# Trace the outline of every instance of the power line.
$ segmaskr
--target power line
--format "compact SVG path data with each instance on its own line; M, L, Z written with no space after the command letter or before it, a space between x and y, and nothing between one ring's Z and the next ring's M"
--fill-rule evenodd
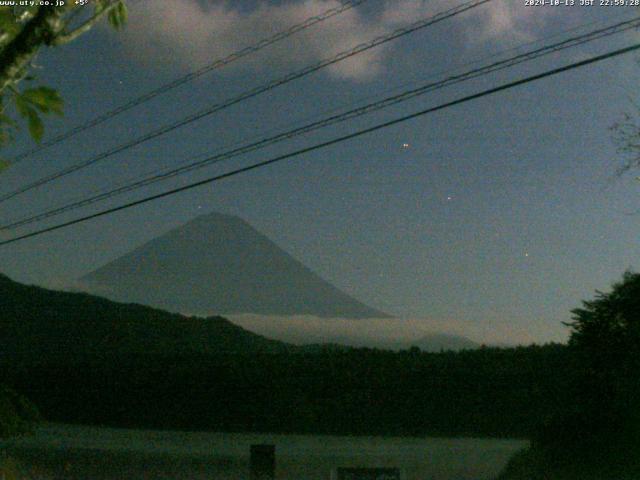
M640 26L640 16L607 27L598 29L549 45L458 74L450 76L442 80L426 84L421 86L315 122L218 154L190 164L168 170L90 197L59 207L0 226L0 230L7 230L33 223L141 188L194 170L257 150L291 138L377 111L439 89L501 70L566 49L571 48L599 39L611 36Z
M294 35L312 26L342 13L364 3L369 0L349 0L318 15L307 18L302 22L259 41L251 45L217 60L196 70L177 78L170 82L137 97L83 124L70 129L50 139L31 149L17 155L11 159L9 163L14 164L28 157L81 133L156 97L166 93L205 74L228 65L244 57L257 52L265 48Z
M513 47L486 55L478 59L461 64L427 75L423 80L438 78L442 75L447 75L458 71L463 67L469 67L504 55L513 52L517 52L526 47L540 44L545 40L551 40L559 38L564 35L596 25L601 25L605 23L601 20L586 23L557 32L545 38L529 41ZM178 167L186 166L198 160L210 157L212 153L223 152L227 149L245 144L241 141L236 141L223 147L218 147L212 152L201 153L187 158L179 162L177 166L169 166L159 169L153 169L137 176L117 183L108 188L96 189L86 193L98 196L111 193L119 189L149 178L149 175L155 176L170 172ZM306 116L296 121L287 123L286 127L293 127L301 122L315 120L342 110L346 108L352 108L361 101L367 100L379 97L384 93L398 92L407 87L414 87L420 84L420 81L412 80L374 94L363 95L356 101L345 103L339 106ZM248 140L254 142L268 134L272 134L280 130L272 127L265 130L261 135L249 135ZM86 194L77 196L70 203L82 202L86 200ZM618 15L619 20L627 15ZM59 206L55 210L64 208L64 206ZM11 220L17 222L23 219ZM4 226L9 229L9 224ZM140 4L145 0L139 0Z
M214 113L298 79L375 47L419 30L477 7L494 0L472 0L458 6L413 23L408 26L397 29L388 34L379 36L370 41L359 45L320 62L291 73L281 78L255 88L230 99L220 104L216 104L168 125L166 125L128 142L120 145L89 159L42 178L18 189L0 196L0 203L94 164L104 159L201 119Z
M166 197L250 171L270 165L278 162L333 145L432 113L522 85L621 55L640 49L640 42L634 45L616 50L584 60L553 69L477 93L407 115L339 137L260 162L221 174L184 186L170 190L85 216L0 242L1 246L57 230L103 216Z

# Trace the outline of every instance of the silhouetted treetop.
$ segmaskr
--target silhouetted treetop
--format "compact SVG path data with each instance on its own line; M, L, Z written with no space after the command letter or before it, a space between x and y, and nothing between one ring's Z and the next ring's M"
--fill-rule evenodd
M609 293L597 291L595 300L583 301L583 308L572 309L573 321L566 324L572 328L570 344L587 348L618 348L623 349L633 347L637 348L640 337L640 274L626 271L621 282L615 283Z

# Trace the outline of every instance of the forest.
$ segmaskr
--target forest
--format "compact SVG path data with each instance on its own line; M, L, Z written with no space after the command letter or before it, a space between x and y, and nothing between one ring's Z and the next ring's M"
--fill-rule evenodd
M0 429L12 418L35 419L34 404L46 421L76 424L155 429L394 436L468 436L530 439L532 446L509 462L503 480L539 478L575 479L636 478L640 471L640 274L629 272L607 293L600 292L572 311L569 344L530 345L511 348L486 347L460 351L424 352L415 347L398 352L331 345L294 346L268 340L235 327L221 317L213 317L203 330L202 321L135 305L119 304L83 294L54 292L1 279L3 327L4 350L0 356L1 412ZM219 342L218 351L196 341L204 335ZM150 337L166 351L144 349ZM62 335L64 328L73 325L72 337ZM543 476L550 472L561 472L554 477ZM26 430L20 423L13 430Z
M540 419L552 416L567 400L567 346L548 345L508 349L490 348L459 352L425 353L413 349L396 353L382 350L320 347L285 353L170 356L152 355L102 355L23 362L2 368L2 380L24 394L36 404L45 418L50 421L128 427L246 432L250 431L298 433L401 435L447 435L529 437Z

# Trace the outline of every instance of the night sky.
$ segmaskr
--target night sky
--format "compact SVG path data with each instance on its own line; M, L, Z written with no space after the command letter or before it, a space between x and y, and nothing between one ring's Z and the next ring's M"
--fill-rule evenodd
M341 289L368 304L402 318L467 332L474 340L503 343L565 341L570 311L597 289L605 290L627 269L639 267L640 183L631 175L618 179L614 172L622 162L608 128L637 100L638 58L631 54L461 105L281 163L119 213L0 248L0 270L16 280L57 288L70 286L76 278L200 214L215 211L241 216L304 264ZM469 63L538 40L555 41L559 32L583 26L579 33L640 13L631 7L524 7L524 0L497 0L245 102L0 205L2 223L66 203L204 153L217 151L319 118L339 108L358 105L469 67ZM65 117L47 120L46 139L217 58L338 4L336 0L247 1L143 0L131 5L129 27L119 34L103 25L70 45L41 52L35 72L40 82L57 87L66 101ZM15 165L0 176L0 193L9 191L157 127L427 15L461 3L457 1L372 0L229 67L208 74L134 110ZM603 40L427 95L386 110L40 223L41 227L258 161L512 80L638 41L637 31ZM24 132L6 153L8 157L33 145ZM3 239L35 229L33 225L2 235Z

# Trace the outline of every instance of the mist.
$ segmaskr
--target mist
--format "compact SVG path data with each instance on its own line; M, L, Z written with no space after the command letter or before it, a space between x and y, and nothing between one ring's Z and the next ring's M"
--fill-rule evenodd
M480 324L449 319L399 318L384 319L378 318L356 320L341 318L324 318L306 315L294 316L270 316L250 314L223 315L235 324L255 333L271 338L298 345L330 343L359 347L398 348L407 348L413 345L429 350L472 348L481 344L494 345L508 345L532 343L530 336L524 331L519 331L510 326L488 329Z

